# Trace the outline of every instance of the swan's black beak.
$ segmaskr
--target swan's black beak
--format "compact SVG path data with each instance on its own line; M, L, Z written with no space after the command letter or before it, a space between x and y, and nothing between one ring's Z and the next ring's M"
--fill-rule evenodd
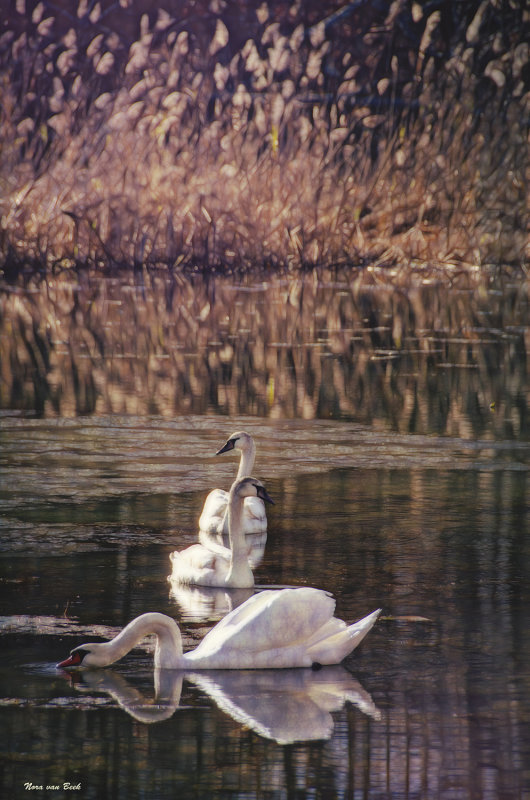
M222 454L231 450L234 449L235 445L236 439L228 439L228 441L217 451L215 455L217 455Z
M275 504L275 503L268 493L264 487L260 486L261 487L257 487L257 496L262 499L262 500L271 504Z

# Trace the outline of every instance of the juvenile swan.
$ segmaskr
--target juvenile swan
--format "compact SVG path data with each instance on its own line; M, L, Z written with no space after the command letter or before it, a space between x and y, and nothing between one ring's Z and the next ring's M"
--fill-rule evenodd
M230 490L228 502L228 530L230 549L214 543L207 547L202 544L194 544L182 551L171 552L172 572L168 580L182 583L206 586L240 588L254 587L254 577L248 560L250 547L246 544L243 528L244 500L259 498L263 501L274 503L261 482L249 476L235 481Z
M154 668L179 669L234 669L310 667L314 664L329 665L340 663L362 640L372 627L380 613L380 609L348 627L344 621L334 617L335 600L324 591L308 587L259 592L227 615L206 635L197 648L184 654L179 628L174 619L159 613L146 613L133 620L112 640L102 643L88 643L77 647L56 667L102 667L110 665L124 656L148 634L156 635Z
M199 521L199 530L212 535L228 534L228 515L227 511L228 497L228 492L221 489L214 489L207 496ZM241 452L239 467L236 480L251 475L255 459L256 449L252 436L244 431L240 431L232 434L224 445L215 453L218 455L235 449ZM261 533L267 531L267 521L264 503L258 498L250 497L245 500L243 516L243 527L244 533Z

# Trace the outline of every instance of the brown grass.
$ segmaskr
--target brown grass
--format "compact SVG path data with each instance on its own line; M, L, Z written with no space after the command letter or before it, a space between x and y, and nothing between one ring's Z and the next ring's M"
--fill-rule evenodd
M148 265L187 268L244 269L254 265L290 268L347 264L451 264L521 263L528 255L528 44L524 41L528 14L516 3L463 3L450 13L442 9L425 16L420 5L393 3L379 13L362 3L352 3L338 20L332 3L319 9L323 22L317 26L315 9L285 11L273 3L256 14L243 3L226 3L220 16L206 8L194 19L187 5L167 3L168 13L134 18L132 10L80 1L77 18L69 20L56 4L17 4L1 40L0 250L4 267L94 264L99 266Z

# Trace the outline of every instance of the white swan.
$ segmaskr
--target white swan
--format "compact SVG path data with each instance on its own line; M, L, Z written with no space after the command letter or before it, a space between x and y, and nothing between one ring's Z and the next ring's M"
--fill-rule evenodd
M110 665L124 656L147 635L155 634L154 668L171 669L244 669L310 667L314 664L329 665L340 663L362 640L372 627L380 613L380 609L348 627L344 621L334 617L335 600L324 591L308 587L260 592L232 611L208 632L196 649L183 654L180 630L172 618L156 612L143 614L132 621L113 639L107 642L84 644L72 650L69 657L56 666L61 667L101 667Z
M211 541L208 547L200 543L194 544L182 551L175 551L170 554L172 565L172 573L168 580L188 584L217 587L246 588L254 586L254 577L248 560L250 547L246 543L243 525L244 501L249 498L260 498L273 504L262 483L251 477L245 477L235 481L230 490L228 504L228 525L230 549Z
M199 521L199 530L212 535L228 534L228 492L221 489L214 489L207 496ZM218 455L235 449L240 450L241 454L236 480L251 475L255 459L256 449L254 441L251 435L243 431L239 431L232 434L224 445L215 453ZM250 497L245 500L243 523L244 533L262 533L267 531L267 521L264 503L258 498Z

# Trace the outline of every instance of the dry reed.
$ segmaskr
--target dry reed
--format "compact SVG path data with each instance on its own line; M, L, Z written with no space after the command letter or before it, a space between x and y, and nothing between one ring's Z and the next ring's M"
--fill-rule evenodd
M79 0L76 17L69 18L60 4L17 2L0 39L1 142L0 155L0 252L5 270L31 265L162 266L172 268L246 269L255 265L288 268L373 263L377 265L522 263L528 254L528 113L530 106L528 25L530 13L513 0L469 2L432 9L426 4L401 2L320 6L320 23L312 4L280 12L272 2L255 11L238 2L202 4L197 19L191 15L192 4L169 2L157 15L139 14L126 6Z

